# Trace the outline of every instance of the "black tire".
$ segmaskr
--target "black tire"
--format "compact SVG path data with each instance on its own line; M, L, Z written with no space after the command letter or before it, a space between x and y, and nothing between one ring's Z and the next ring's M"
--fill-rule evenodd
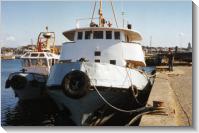
M8 80L6 80L5 88L9 88L11 86L11 82L8 78Z
M12 88L17 90L24 89L26 87L27 83L27 79L25 77L18 75L14 75L11 80L10 84Z
M90 87L90 81L88 76L83 72L78 70L76 70L69 72L64 78L62 84L62 89L66 96L77 99L82 97L86 95Z

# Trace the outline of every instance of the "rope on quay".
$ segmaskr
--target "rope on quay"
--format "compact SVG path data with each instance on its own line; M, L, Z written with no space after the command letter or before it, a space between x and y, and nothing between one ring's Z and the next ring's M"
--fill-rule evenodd
M162 110L154 107L150 108L153 110L149 110L145 112L143 112L139 114L132 118L130 122L124 126L129 126L133 125L136 121L144 115L152 113L161 113L159 112L166 113L162 111L160 111ZM168 114L164 114L166 115Z

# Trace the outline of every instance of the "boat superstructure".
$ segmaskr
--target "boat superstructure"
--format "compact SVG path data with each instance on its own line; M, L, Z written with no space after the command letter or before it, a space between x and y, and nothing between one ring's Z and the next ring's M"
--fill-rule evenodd
M100 1L99 18L99 22L97 25L92 18L89 27L77 28L63 32L63 35L70 41L63 43L60 58L60 62L52 67L47 83L48 93L59 107L60 111L67 112L68 117L77 125L101 125L103 124L117 114L120 113L127 115L131 114L136 107L140 106L144 106L148 97L153 81L154 77L148 75L154 75L155 70L145 71L145 65L144 54L140 42L142 39L141 35L137 32L132 30L132 26L128 24L127 28L112 27L112 24L103 17L102 8L102 1Z
M20 58L22 66L22 70L10 74L6 82L6 88L12 87L14 91L16 96L21 100L29 100L43 98L44 96L43 94L50 69L54 64L58 62L59 58L59 55L55 54L54 55L53 48L51 50L50 45L51 47L52 43L54 48L54 40L55 36L54 32L48 32L48 28L46 32L41 32L38 37L37 47L36 51L31 51L27 52L23 55ZM52 39L53 41L50 40Z

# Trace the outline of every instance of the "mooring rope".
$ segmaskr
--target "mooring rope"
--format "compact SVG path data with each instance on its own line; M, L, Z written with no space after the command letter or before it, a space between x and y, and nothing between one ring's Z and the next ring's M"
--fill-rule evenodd
M139 108L131 110L127 110L119 108L113 105L105 99L94 84L92 83L94 88L97 93L104 102L110 107L118 111L127 113L131 113L140 112L146 109L147 107L144 106L144 107ZM88 76L91 77L89 74L89 73L86 68L84 64L84 62L82 62L82 66L83 65ZM92 80L90 81L92 82Z

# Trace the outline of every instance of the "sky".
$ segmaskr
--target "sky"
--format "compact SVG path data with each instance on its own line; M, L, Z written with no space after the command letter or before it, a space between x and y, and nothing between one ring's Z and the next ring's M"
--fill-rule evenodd
M56 44L60 45L67 40L62 34L64 31L69 30L76 27L76 20L80 18L91 18L94 2L95 1L64 1L60 2L52 1L34 1L30 2L26 1L2 1L1 4L1 18L0 43L1 47L17 47L29 44L31 43L31 39L35 44L37 41L37 36L41 31L45 31L45 27L48 26L49 31L55 32L56 36ZM189 41L192 43L192 0L176 1L126 1L114 1L113 3L116 15L117 21L120 27L122 27L122 21L123 17L127 22L132 24L134 30L138 31L142 35L143 39L142 44L145 46L149 46L150 38L152 38L152 46L157 47L176 47L174 46L183 47L187 47ZM103 4L103 13L105 18L114 20L110 2L106 1ZM95 15L97 18L98 10L99 4L97 4ZM87 23L89 21L83 21L83 25ZM125 12L122 18L121 11ZM80 25L82 24L80 21Z

